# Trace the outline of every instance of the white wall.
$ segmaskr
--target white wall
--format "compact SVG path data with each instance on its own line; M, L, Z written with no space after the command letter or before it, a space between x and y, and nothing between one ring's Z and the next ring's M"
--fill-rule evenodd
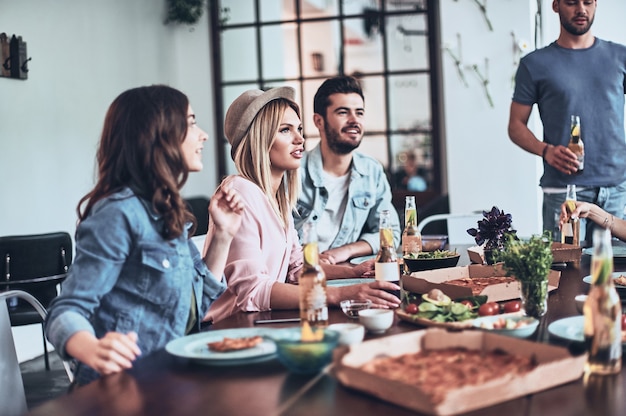
M27 80L0 79L0 235L39 233L64 230L74 235L76 219L75 207L79 200L94 185L95 153L107 106L117 95L128 88L156 83L164 83L180 89L188 95L200 126L212 136L204 145L204 172L192 174L183 191L185 195L211 195L217 183L214 156L215 145L208 20L207 13L196 26L164 25L165 0L0 0L0 32L19 35L27 42L28 56L32 57ZM14 329L20 360L42 354L40 329L38 325Z
M523 237L540 231L540 198L538 184L540 159L532 156L515 146L509 139L507 133L508 115L513 89L513 79L519 52L515 50L516 40L533 41L532 28L533 0L503 0L487 3L487 13L494 31L490 31L485 19L475 2L443 0L441 4L442 25L441 40L461 62L461 69L468 85L464 84L449 53L442 50L448 182L451 212L458 212L488 210L494 205L512 214L515 227ZM489 103L481 80L473 69L476 64L480 72L488 81L487 88L492 98L493 108Z

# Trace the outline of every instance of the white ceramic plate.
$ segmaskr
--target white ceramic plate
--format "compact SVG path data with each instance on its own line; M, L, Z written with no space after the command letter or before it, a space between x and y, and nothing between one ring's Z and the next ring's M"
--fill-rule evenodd
M561 319L553 322L548 327L549 333L557 337L571 341L584 342L584 316L580 315ZM626 347L626 337L622 336L622 345Z
M375 279L373 278L352 278L348 279L335 279L327 280L327 286L339 287L365 283L370 283L375 281Z
M276 344L270 339L265 338L260 344L255 347L236 351L224 352L215 352L210 350L207 345L210 342L216 342L221 341L224 337L235 338L251 337L259 335L266 336L272 332L272 329L254 328L240 328L236 329L218 330L204 332L187 336L170 341L166 346L166 351L172 355L192 360L202 364L217 366L240 365L264 361L272 359L276 356Z
M354 265L360 264L368 260L374 259L377 256L375 255L369 255L367 256L357 257L350 259L350 261L349 262Z
M626 246L614 246L612 247L613 253L613 257L616 258L623 259L621 258L626 258ZM593 253L593 247L589 247L582 250L582 254L589 255L590 257Z
M565 318L552 322L548 327L549 333L557 337L571 341L582 342L584 341L583 329L584 321L584 316L574 316L572 317Z
M626 275L626 272L613 272L612 277L613 279L617 278L622 275ZM592 279L591 275L588 275L583 278L583 282L588 283L586 284L591 284L592 280ZM622 290L626 291L626 286L620 285L616 283L615 286L618 291L622 291Z

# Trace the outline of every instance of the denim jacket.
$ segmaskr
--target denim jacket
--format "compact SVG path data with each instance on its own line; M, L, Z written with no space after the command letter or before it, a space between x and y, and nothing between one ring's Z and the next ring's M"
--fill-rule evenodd
M164 347L169 341L184 335L191 309L192 289L195 295L199 323L211 304L225 289L224 279L217 279L208 269L195 245L186 233L172 240L166 240L158 233L163 224L161 217L153 212L150 203L137 197L130 189L126 188L95 204L89 216L78 225L76 236L76 253L67 278L61 286L61 293L50 305L46 322L47 337L64 359L70 358L65 349L68 339L78 331L87 331L100 338L110 331L125 333L132 331L138 333L138 345L143 355ZM79 362L75 375L77 384L84 384L98 377L96 371Z
M377 253L380 247L379 230L379 212L386 209L390 211L395 247L399 246L401 233L398 214L392 203L392 197L389 183L381 164L369 156L354 152L352 160L348 196L348 202L339 231L330 248L338 247L361 240L366 242L372 247L373 253ZM318 221L324 210L328 200L328 193L323 183L322 174L323 168L321 151L319 145L305 153L301 163L300 172L302 188L297 205L297 211L294 215L295 225L302 239L302 227L305 222L310 219L314 222Z

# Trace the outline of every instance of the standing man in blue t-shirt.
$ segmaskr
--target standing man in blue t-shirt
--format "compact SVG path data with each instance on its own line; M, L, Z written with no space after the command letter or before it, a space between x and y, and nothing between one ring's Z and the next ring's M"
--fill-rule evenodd
M622 219L626 202L626 144L624 126L624 95L626 91L626 46L596 38L590 31L597 7L597 0L553 0L552 9L559 14L561 26L558 39L546 47L530 53L521 60L516 76L516 84L510 111L508 131L510 139L522 149L543 157L544 173L540 181L543 192L543 229L554 230L555 216L565 199L566 184L575 184L577 188L577 199L597 204L610 213ZM579 115L581 120L581 135L585 151L585 165L582 173L574 175L578 167L577 157L567 147L570 135L570 115ZM537 104L543 126L543 141L539 140L526 126L534 103ZM581 240L586 233L590 240L593 223L589 221L581 232Z

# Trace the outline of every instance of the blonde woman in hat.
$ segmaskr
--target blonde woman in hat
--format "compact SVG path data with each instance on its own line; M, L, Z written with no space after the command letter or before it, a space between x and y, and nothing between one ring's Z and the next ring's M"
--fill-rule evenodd
M231 244L225 269L228 288L212 306L205 317L205 321L218 321L238 311L258 311L274 309L297 309L299 298L298 288L295 284L302 268L302 251L294 225L292 214L299 192L298 170L304 149L299 105L294 102L295 92L292 87L279 87L264 92L260 90L249 90L240 95L227 110L225 121L225 134L232 147L230 152L239 174L227 177L220 186L227 186L237 192L242 197L245 208L242 213L242 224ZM328 303L338 305L342 299L355 298L370 299L378 308L393 308L399 306L398 298L384 290L399 290L398 286L389 282L374 282L369 284L328 288ZM328 278L360 277L371 272L371 262L354 267L335 265L323 265ZM207 241L211 241L215 226L210 219Z

